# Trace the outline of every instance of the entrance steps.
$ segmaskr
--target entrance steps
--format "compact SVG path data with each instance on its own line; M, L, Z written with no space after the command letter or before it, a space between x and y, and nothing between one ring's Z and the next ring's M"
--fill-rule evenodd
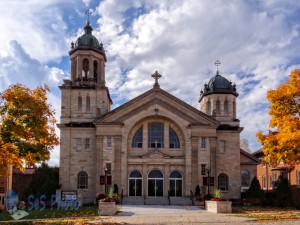
M128 197L124 197L122 203L122 204L127 205L169 205L169 202L167 197L146 197L144 200L144 197L140 196L136 197L130 196ZM170 197L170 205L181 205L185 206L192 205L192 200L191 202L190 198L180 197ZM197 204L196 201L195 204Z
M168 205L169 203L167 198L163 197L146 197L146 201L145 204L148 205Z
M185 206L192 205L192 200L191 202L190 198L178 197L170 197L170 204L173 205L180 205Z
M122 204L127 205L144 205L144 197L138 196L136 197L130 196L128 197L124 197L122 203Z

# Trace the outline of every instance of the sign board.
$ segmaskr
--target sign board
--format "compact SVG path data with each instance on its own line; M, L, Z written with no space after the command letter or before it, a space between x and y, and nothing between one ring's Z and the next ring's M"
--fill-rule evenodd
M18 220L30 214L23 210L18 210L14 212L11 216L12 216L14 220Z
M203 184L204 186L208 186L208 177L203 177ZM209 187L210 186L214 186L214 177L210 177Z
M73 201L77 200L77 191L61 191L61 200L64 201Z
M100 178L100 185L112 185L112 176L108 176L107 174L107 176L101 175Z

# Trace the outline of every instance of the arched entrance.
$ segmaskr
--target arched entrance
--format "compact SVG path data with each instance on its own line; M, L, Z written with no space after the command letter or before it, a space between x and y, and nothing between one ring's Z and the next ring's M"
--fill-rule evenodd
M157 170L153 170L149 172L148 177L148 196L154 197L158 197L163 196L163 174L161 171Z
M142 196L142 174L138 171L132 171L129 175L129 196Z
M169 181L170 195L170 196L175 197L182 197L182 175L181 173L177 171L173 171L170 175Z

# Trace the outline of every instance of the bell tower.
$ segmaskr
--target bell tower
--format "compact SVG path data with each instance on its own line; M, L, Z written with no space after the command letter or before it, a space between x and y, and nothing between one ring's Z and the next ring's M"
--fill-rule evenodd
M217 68L216 75L211 78L207 85L205 82L204 88L200 93L200 97L199 101L200 105L200 110L208 115L213 116L223 124L238 125L240 121L236 117L236 99L238 95L236 88L236 85L229 81L224 77L220 75L219 68L218 68L221 63L218 59L215 64Z
M105 74L105 64L107 60L104 48L102 43L99 43L98 39L94 36L92 34L93 29L88 18L88 19L84 28L84 34L77 38L76 42L71 42L71 48L69 52L71 64L70 79L65 79L60 87L62 94L61 117L61 123L86 123L94 121L95 119L109 111L113 101L111 100L108 87L106 87Z

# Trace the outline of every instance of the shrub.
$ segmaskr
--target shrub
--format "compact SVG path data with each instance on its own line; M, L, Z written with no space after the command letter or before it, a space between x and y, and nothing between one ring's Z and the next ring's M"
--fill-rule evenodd
M247 190L246 198L263 198L264 196L264 192L261 188L260 184L256 176L255 176L252 181L250 187L248 191Z
M291 196L290 186L287 178L282 178L284 177L280 176L278 185L276 191L276 199L275 203L277 206L284 207L290 206L292 205Z

